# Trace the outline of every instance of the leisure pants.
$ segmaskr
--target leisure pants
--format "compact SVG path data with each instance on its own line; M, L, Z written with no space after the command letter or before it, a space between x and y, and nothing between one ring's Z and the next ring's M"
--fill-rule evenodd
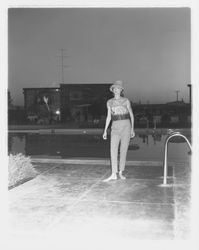
M113 121L111 129L111 139L110 146L112 173L117 173L118 171L118 157L119 145L120 147L120 152L119 167L119 171L124 171L125 167L126 157L130 140L131 128L131 123L129 119L124 119L126 120L119 120Z

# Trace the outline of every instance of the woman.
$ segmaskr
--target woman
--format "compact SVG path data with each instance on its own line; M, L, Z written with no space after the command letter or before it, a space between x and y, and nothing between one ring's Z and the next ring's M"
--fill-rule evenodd
M123 173L125 166L127 152L130 140L131 137L132 139L135 135L134 130L134 118L130 102L127 98L121 96L124 89L122 81L118 80L109 88L115 96L107 101L107 115L105 127L103 135L103 139L106 140L107 138L107 130L110 122L112 119L111 136L110 148L111 156L111 162L112 172L111 176L104 180L105 181L116 180L118 171L118 155L119 143L120 145L120 149L119 172L119 177L122 179L126 179Z

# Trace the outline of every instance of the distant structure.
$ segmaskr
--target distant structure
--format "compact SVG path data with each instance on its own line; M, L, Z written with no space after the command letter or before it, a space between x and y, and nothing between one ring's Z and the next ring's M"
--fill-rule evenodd
M175 91L176 93L176 99L177 97L176 102L178 102L178 93L181 91L177 90Z
M59 121L60 119L60 88L50 87L48 88L25 88L23 89L24 99L24 106L27 118L30 122L36 122L39 124L48 124L52 121L53 122Z
M64 84L64 68L68 66L64 65L64 58L68 56L64 55L64 53L65 49L60 49L61 53L60 60L61 58L61 64L59 65L61 68L61 83Z
M60 84L60 102L61 120L63 122L72 120L79 121L84 121L101 120L105 119L106 113L106 103L108 99L112 97L112 96L109 90L111 83L103 84L104 83L98 84L92 83L94 84Z
M176 124L176 126L189 127L191 124L191 109L190 105L181 100L182 101L177 101L171 102L164 104L133 104L133 110L135 118L135 125L138 127L153 127L157 128L157 126L166 127L172 126Z
M108 99L112 98L112 94L109 90L112 83L77 83L73 84L69 83L61 83L59 87L39 88L23 88L24 98L24 108L26 119L32 123L39 124L47 124L58 123L67 124L71 122L74 125L92 127L104 127L107 112L106 103ZM142 104L140 99L138 103L131 103L135 119L135 127L151 128L166 127L191 127L191 104L183 102L183 99L179 101L178 96L176 101L163 104ZM13 117L16 117L16 112Z
M111 83L104 83L82 84L63 84L61 83L59 88L23 88L24 100L24 106L28 119L42 124L58 122L63 122L73 121L78 122L91 121L95 120L99 122L105 118L106 114L106 101L112 96L109 90Z

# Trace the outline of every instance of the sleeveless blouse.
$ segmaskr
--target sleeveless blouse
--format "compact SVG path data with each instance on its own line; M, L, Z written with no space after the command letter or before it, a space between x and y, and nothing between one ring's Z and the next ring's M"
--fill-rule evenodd
M107 101L107 107L110 107L111 111L111 115L113 119L114 116L121 116L125 115L129 116L129 112L127 107L127 103L128 104L130 103L128 99L124 97L121 97L121 98L117 100L113 98Z

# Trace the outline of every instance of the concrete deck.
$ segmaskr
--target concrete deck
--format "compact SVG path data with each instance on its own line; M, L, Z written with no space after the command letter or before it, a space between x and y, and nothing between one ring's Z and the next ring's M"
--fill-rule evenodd
M85 244L91 241L91 239L100 240L112 239L135 240L162 240L185 239L189 238L189 214L190 192L190 166L186 163L181 163L169 167L169 177L168 181L170 185L166 187L161 186L162 182L162 166L133 166L127 165L125 173L127 180L117 180L106 183L101 181L110 174L110 167L105 165L99 165L51 163L43 163L35 168L41 173L34 179L9 191L10 197L10 228L13 235L31 235L35 233L42 235L57 235L65 237L69 241L78 243L78 239L84 239Z

